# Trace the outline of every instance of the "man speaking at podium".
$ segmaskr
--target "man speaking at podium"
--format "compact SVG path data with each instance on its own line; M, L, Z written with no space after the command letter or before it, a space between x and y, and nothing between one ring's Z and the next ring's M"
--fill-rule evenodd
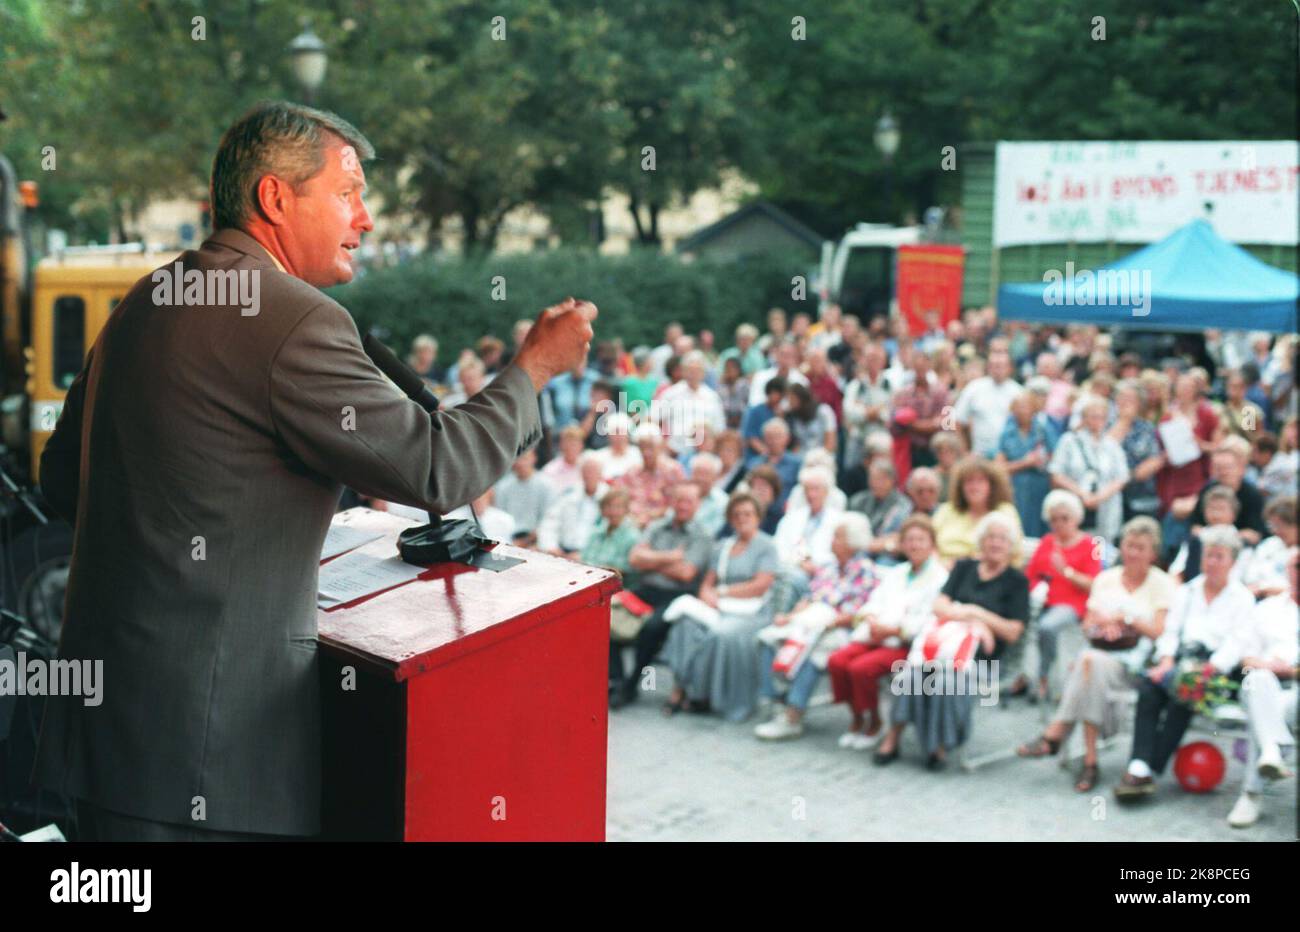
M374 157L371 145L353 126L331 114L286 102L255 107L223 135L210 175L214 234L199 248L137 283L111 314L71 388L41 462L41 486L51 506L76 527L59 656L103 661L103 703L91 707L72 695L49 698L33 776L40 784L77 799L80 835L95 840L214 840L315 835L320 821L320 716L316 659L316 593L319 553L344 484L366 494L443 514L480 496L541 433L536 395L551 377L586 359L596 308L570 299L541 313L511 365L467 403L432 415L396 390L367 357L349 313L319 290L353 279L353 251L373 225L365 204L362 161Z

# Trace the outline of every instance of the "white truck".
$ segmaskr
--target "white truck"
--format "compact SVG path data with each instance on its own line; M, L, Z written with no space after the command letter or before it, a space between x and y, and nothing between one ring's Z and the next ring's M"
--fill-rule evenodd
M838 303L846 313L855 313L866 324L879 315L896 313L895 288L898 247L926 242L924 226L897 227L886 224L863 222L851 229L836 243L829 241L824 242L817 282L817 291L822 303Z

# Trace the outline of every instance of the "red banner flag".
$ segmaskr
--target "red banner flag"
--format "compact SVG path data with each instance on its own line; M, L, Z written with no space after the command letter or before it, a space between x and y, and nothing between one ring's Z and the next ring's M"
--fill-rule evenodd
M954 245L903 245L898 247L897 266L897 298L900 311L908 322L911 335L918 336L930 329L931 313L937 313L939 326L944 328L949 321L959 317L963 278L964 254L962 247Z

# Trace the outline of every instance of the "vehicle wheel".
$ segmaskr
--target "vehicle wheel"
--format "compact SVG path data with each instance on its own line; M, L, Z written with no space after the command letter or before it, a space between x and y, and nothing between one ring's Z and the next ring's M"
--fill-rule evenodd
M46 526L29 528L14 539L12 549L13 580L16 584L12 591L12 604L7 607L25 620L26 625L53 649L58 643L61 630L73 535L71 527L61 521Z

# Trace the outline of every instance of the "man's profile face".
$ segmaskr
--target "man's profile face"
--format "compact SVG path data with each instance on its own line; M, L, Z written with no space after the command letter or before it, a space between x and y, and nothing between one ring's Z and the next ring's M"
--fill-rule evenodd
M360 245L362 234L373 230L373 221L362 199L366 185L364 173L354 147L337 136L329 136L324 146L325 167L290 196L288 207L288 222L282 230L286 255L297 276L320 289L349 282L354 277L353 250Z

